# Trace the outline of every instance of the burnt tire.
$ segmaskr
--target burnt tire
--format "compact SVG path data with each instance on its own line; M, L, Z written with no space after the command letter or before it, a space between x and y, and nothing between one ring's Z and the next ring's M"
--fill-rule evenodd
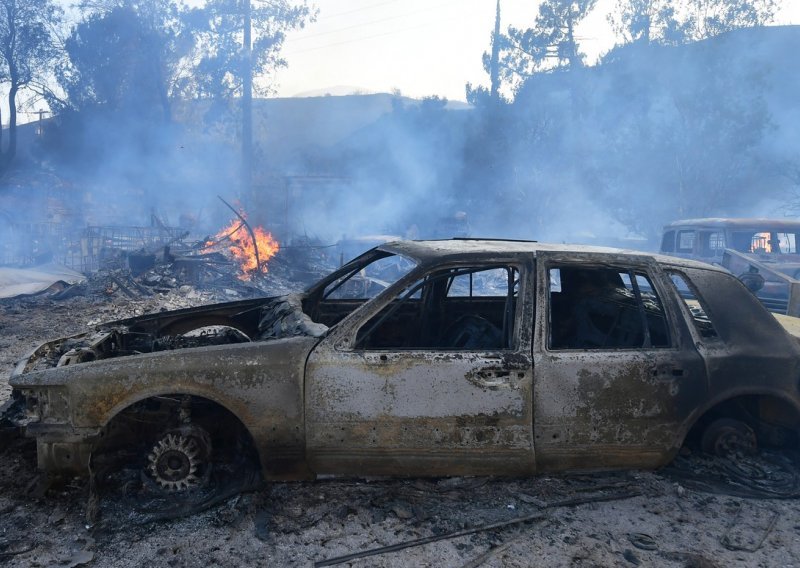
M710 423L703 432L701 440L701 449L708 454L724 457L739 453L747 455L755 454L758 448L757 438L753 429L745 422L730 418L720 418Z
M212 446L209 434L202 428L196 425L186 425L179 428L166 431L160 435L147 454L147 463L144 473L155 486L164 491L172 493L201 488L208 483L211 471Z

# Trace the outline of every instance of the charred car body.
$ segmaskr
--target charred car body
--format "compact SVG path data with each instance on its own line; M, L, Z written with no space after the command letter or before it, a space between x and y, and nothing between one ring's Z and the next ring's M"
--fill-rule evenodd
M258 299L144 316L104 325L90 333L44 344L19 363L11 379L18 423L37 440L39 468L52 473L84 474L102 456L123 457L161 490L176 491L202 485L212 471L250 455L267 479L307 479L319 474L362 475L518 475L574 469L654 468L668 463L689 437L708 450L792 441L800 423L800 345L736 278L718 268L687 260L607 249L492 240L398 241L370 250L298 296Z
M699 218L672 222L664 227L661 248L663 254L698 260L723 266L741 279L771 311L800 317L800 253L797 248L800 243L800 221L788 219L746 218Z

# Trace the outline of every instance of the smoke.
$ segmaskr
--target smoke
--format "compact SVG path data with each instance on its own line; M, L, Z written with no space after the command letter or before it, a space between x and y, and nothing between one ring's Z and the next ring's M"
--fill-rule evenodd
M800 29L789 27L743 30L694 44L678 47L631 45L614 51L595 67L534 76L521 88L512 104L494 104L485 100L471 110L451 110L435 98L415 104L397 99L391 112L341 141L295 155L288 169L300 172L325 171L339 179L325 190L292 197L293 223L302 233L333 241L344 235L392 234L401 236L446 237L460 234L588 243L655 249L663 224L689 217L774 215L792 186L791 165L800 163L797 110L793 98L798 89L784 79L795 76L788 56L800 47Z
M78 227L93 224L149 225L153 212L170 225L189 224L197 236L216 233L231 217L216 195L241 204L255 224L263 224L285 242L303 235L330 245L340 239L380 235L427 238L473 235L655 248L662 224L687 217L774 214L800 184L800 117L795 100L800 84L790 57L800 49L800 28L787 27L743 30L683 47L632 45L612 51L595 67L537 75L522 86L512 104L483 100L474 108L457 108L437 98L416 101L385 95L263 101L255 106L253 191L241 192L240 116L235 104L221 109L199 101L174 105L168 122L157 113L84 112L59 114L33 158L58 181L37 182L32 189L5 181L2 210L16 222L65 218ZM38 205L20 207L24 194Z

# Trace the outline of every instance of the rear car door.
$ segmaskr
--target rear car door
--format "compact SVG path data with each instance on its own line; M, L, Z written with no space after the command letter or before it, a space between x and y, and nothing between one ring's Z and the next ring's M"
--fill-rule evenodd
M585 253L572 255L539 254L539 285L536 336L534 347L535 373L534 384L534 424L538 466L543 470L621 467L656 467L668 461L676 450L677 432L686 418L707 393L707 380L704 362L694 345L678 306L674 290L654 261Z
M345 319L313 350L306 367L306 396L307 456L315 472L372 475L413 475L522 474L534 471L531 389L532 377L531 343L533 288L530 282L532 263L491 261L437 267L411 276Z

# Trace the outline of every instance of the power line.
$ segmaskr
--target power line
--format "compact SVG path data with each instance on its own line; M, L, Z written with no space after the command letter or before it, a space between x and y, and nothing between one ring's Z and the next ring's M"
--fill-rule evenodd
M388 0L383 2L376 4L350 10L327 15L324 17L328 18L332 18L350 14L368 10L376 8L382 6L397 3L403 0Z

